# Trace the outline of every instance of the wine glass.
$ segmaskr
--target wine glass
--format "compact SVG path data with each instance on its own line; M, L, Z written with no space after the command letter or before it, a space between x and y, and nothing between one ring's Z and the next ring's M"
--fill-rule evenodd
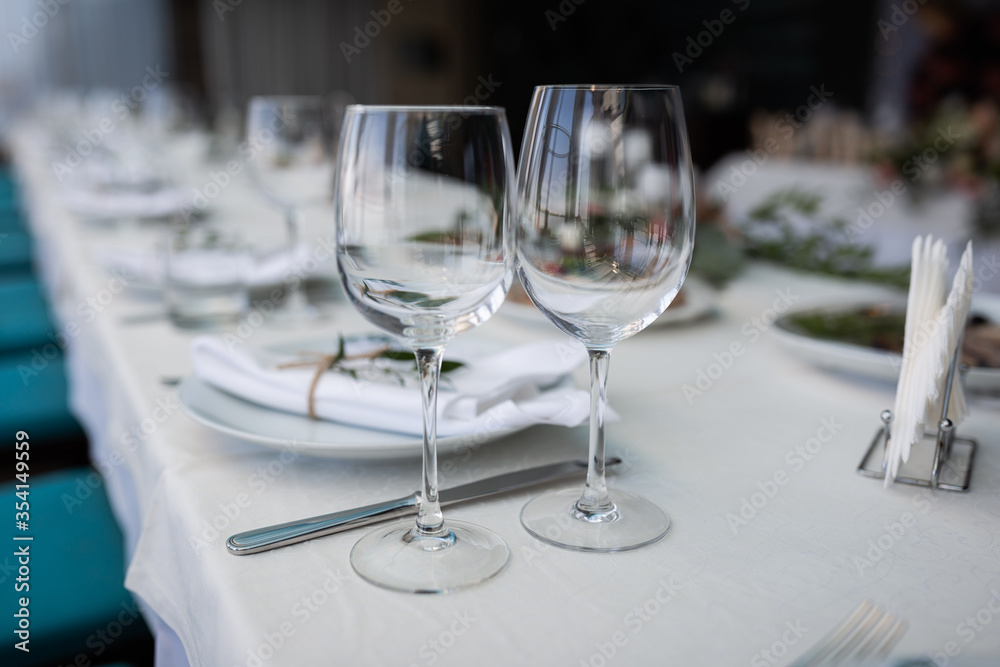
M486 321L501 306L513 277L513 257L505 246L505 230L513 199L513 159L505 112L497 107L405 107L352 105L347 108L341 139L334 199L338 268L349 300L371 322L391 334L402 337L415 352L423 402L423 480L417 521L403 521L368 534L352 549L351 564L364 579L386 588L409 592L444 592L465 588L498 574L507 564L510 552L501 538L479 526L444 519L439 505L436 446L437 388L443 350L451 338Z
M536 87L523 142L517 182L518 214L515 226L518 275L533 304L559 329L583 342L590 356L591 407L588 475L582 494L573 489L546 494L532 500L522 509L521 524L538 539L563 547L587 551L618 551L642 547L660 540L670 528L670 518L663 510L644 498L617 491L612 499L607 490L604 471L606 390L610 352L616 343L641 331L667 308L685 280L693 248L694 206L692 165L679 89L673 86L582 85Z
M251 99L248 109L246 151L249 157L250 176L256 187L271 204L283 211L287 231L289 262L294 261L298 253L299 231L296 216L296 209L329 201L332 190L332 160L333 142L330 112L325 100L318 96L258 96ZM309 304L301 290L299 279L286 283L286 294L279 322L295 325L319 316L319 311Z

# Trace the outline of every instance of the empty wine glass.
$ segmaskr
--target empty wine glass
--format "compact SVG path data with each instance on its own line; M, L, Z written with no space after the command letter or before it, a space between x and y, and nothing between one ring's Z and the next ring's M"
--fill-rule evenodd
M248 107L246 149L249 156L250 176L256 187L270 203L283 211L287 231L289 263L293 263L298 254L299 230L296 218L296 209L329 201L332 191L332 175L333 127L327 102L320 96L264 96L252 98ZM294 325L318 317L319 311L308 303L300 287L299 280L286 282L286 295L279 321Z
M444 347L451 338L486 321L502 304L513 277L512 254L505 249L505 221L512 207L513 165L509 133L504 110L492 107L403 107L349 105L341 138L334 202L337 233L338 268L349 299L368 320L389 333L402 337L415 352L422 391L424 423L422 491L417 521L403 521L372 532L357 543L350 556L353 567L364 579L391 589L412 592L446 592L466 587L496 575L506 566L510 553L502 539L485 529L459 521L444 521L439 502L436 448L437 387Z
M641 331L667 308L685 280L693 247L694 205L692 166L679 89L672 86L546 86L535 88L518 169L516 239L518 274L530 299L559 329L585 343L590 359L592 408L588 476L583 492L569 490L547 494L531 500L522 510L521 523L538 539L563 547L589 551L617 551L641 547L660 540L670 528L669 516L649 500L622 492L609 496L604 471L606 388L610 352L615 344Z

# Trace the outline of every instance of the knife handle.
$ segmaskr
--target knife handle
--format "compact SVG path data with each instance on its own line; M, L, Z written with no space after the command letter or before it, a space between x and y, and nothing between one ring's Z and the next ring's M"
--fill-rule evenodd
M230 553L236 555L247 555L269 550L387 520L418 513L418 493L392 501L285 523L235 534L227 539L227 547Z

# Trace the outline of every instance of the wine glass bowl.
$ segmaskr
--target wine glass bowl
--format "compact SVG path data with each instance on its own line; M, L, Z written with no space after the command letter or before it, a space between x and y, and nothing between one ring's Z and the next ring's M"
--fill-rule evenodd
M247 111L247 138L244 148L248 157L250 179L261 194L271 205L282 211L286 228L289 261L293 261L298 252L299 228L296 216L298 208L329 202L332 193L333 175L333 128L331 112L325 100L318 96L259 96L251 99ZM299 284L297 280L287 284L285 302L277 322L295 326L317 318L320 312L306 301Z
M647 500L623 493L608 494L603 471L607 372L611 348L645 328L669 306L683 284L690 263L694 234L694 201L692 167L679 90L670 86L593 86L539 86L532 100L518 171L516 241L518 274L529 298L556 327L584 343L590 356L592 401L590 456L587 484L575 504L573 491L550 494L531 500L522 512L522 523L534 536L560 546L582 550L614 551L641 547L663 538L670 526L669 516Z
M329 199L332 192L332 126L329 112L322 97L314 96L258 96L250 100L247 118L247 151L252 152L251 176L263 196L276 207L285 211L323 202Z
M373 532L358 542L351 554L352 566L364 579L390 589L412 592L445 592L465 588L496 575L508 564L509 550L501 538L482 528L457 521L445 521L438 502L436 448L436 394L443 350L450 339L486 321L501 306L513 277L513 257L505 245L507 221L512 205L513 161L504 111L493 107L396 107L352 105L346 111L340 151L334 201L337 224L337 265L348 298L363 316L378 327L401 338L414 350L421 382L424 417L423 479L419 512L415 522L401 522Z

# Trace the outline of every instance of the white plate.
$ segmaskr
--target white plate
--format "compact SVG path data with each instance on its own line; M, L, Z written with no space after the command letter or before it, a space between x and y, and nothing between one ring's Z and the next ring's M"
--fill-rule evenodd
M808 313L825 312L832 313L858 310L867 306L881 306L886 304L854 304L791 312L777 319L773 330L776 337L791 353L812 364L822 368L890 382L897 382L902 359L900 354L862 346L815 338L795 331L790 322L791 318ZM966 376L965 387L971 392L994 393L1000 392L1000 369L986 368L970 368ZM994 322L1000 322L1000 299L988 296L974 297L971 312L982 314ZM905 310L905 300L887 304L892 309Z
M382 459L421 456L422 439L407 435L366 429L274 410L249 402L222 391L192 376L181 382L177 389L180 403L192 418L210 428L235 437L277 449L291 449L302 454L328 458L357 459ZM521 429L507 429L438 439L439 454L454 453L502 438Z
M646 328L653 328L691 322L707 316L715 311L715 292L708 284L689 276L681 289L685 299L684 304L672 305ZM548 319L533 305L508 298L497 313L524 322L535 324L541 323L552 326ZM518 283L515 289L522 290Z
M422 456L422 439L418 436L368 429L271 409L232 395L191 376L182 381L178 387L178 395L181 405L192 418L210 428L238 438L278 449L290 449L303 454L327 458L356 459L382 459ZM471 434L438 438L438 450L441 455L475 448L532 426L527 425L522 427L475 432ZM474 336L456 340L449 348L457 359L473 358L478 354L496 352L504 347L497 341ZM271 350L290 354L302 349L333 352L337 341L324 339L272 346ZM572 386L572 378L567 376L551 388ZM414 399L420 394L414 391Z

